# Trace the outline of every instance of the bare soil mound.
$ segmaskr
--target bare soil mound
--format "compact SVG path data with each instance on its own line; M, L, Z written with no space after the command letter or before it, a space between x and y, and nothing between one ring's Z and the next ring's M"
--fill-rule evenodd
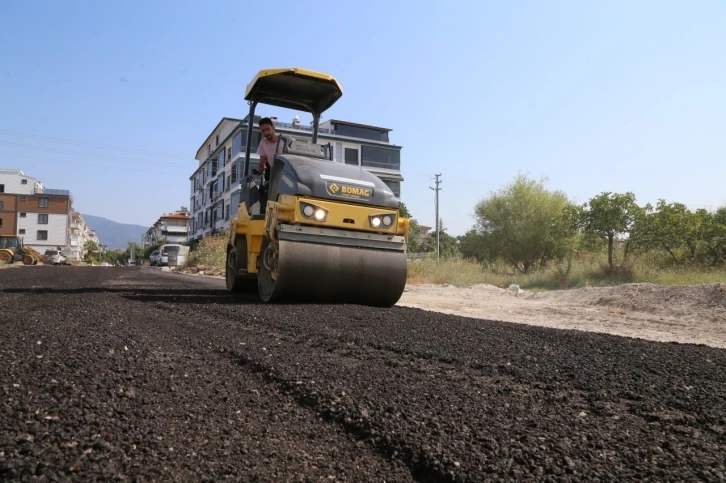
M556 328L598 332L659 341L704 344L716 347L726 347L726 284L720 283L685 286L665 286L641 283L610 287L584 288L541 293L534 293L515 289L507 290L490 285L477 285L467 288L458 288L447 285L409 285L398 305L464 316Z
M630 311L687 318L693 320L717 320L726 321L726 284L718 283L687 286L667 286L645 283L633 283L613 287L587 288L529 295L530 299L556 301L563 303L613 307Z

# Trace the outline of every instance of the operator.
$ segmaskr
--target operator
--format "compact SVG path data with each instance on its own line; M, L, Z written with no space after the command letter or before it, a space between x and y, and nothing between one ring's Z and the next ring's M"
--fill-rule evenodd
M257 153L260 157L259 168L260 172L265 172L268 166L272 168L274 161L275 154L282 154L284 149L284 143L289 142L290 138L276 133L274 125L270 118L265 117L260 120L258 124L263 137L260 141L257 149Z

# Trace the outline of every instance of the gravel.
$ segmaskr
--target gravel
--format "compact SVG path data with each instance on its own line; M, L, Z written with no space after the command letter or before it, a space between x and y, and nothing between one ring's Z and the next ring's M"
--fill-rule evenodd
M726 351L704 346L658 343L612 336L463 318L406 308L380 309L347 305L263 305L254 297L229 297L220 281L164 273L141 267L24 267L0 272L0 366L0 481L118 480L371 481L594 480L723 481L726 470Z

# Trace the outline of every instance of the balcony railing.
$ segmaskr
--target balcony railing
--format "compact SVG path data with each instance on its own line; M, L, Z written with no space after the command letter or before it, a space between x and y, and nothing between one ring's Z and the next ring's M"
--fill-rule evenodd
M35 188L34 192L36 196L37 195L63 196L68 196L72 203L73 199L71 192L68 190L55 189L43 188Z
M278 121L274 121L273 124L277 127L307 131L313 132L312 126L308 125L287 123ZM333 129L325 128L319 127L319 134L335 134Z

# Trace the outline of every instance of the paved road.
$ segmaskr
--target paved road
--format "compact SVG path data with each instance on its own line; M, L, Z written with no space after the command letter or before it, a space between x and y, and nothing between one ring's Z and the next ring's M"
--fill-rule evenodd
M24 267L0 271L0 480L125 479L139 481L197 481L201 479L256 481L450 481L579 479L713 481L724 479L726 446L726 351L706 347L655 343L588 333L580 333L461 318L404 308L384 310L353 306L268 306L251 299L233 299L222 290L221 282L170 275L143 268Z

